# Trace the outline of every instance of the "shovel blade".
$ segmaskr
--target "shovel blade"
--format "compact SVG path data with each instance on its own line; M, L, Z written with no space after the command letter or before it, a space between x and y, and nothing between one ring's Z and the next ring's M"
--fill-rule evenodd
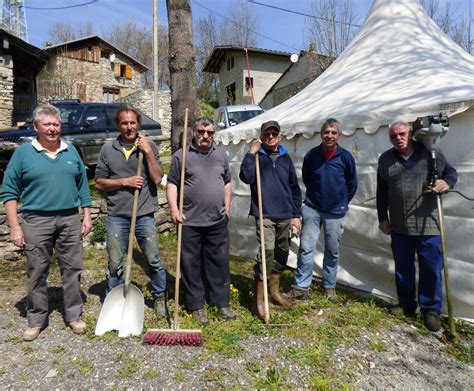
M142 333L144 317L144 298L142 292L135 286L130 283L130 288L125 296L124 285L120 285L112 289L105 298L95 329L95 335L103 335L106 331L117 330L119 337L138 336Z

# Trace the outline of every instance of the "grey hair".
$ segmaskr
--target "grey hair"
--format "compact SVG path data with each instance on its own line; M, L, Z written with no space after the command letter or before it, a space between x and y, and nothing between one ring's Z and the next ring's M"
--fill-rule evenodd
M52 105L48 104L45 104L37 106L33 112L33 121L35 125L36 125L42 115L48 115L52 116L56 118L61 122L61 114L59 109Z
M341 129L341 125L339 121L333 118L328 118L323 124L321 127L321 133L323 133L327 128L332 127L337 129L338 133L340 133L341 132L340 127Z
M409 131L411 131L411 127L407 122L401 121L397 121L391 124L390 124L389 128L389 132L393 130L395 128L399 126L403 126L404 127Z
M212 127L215 131L215 125L213 120L206 117L201 117L197 119L196 120L193 127L193 131L196 129L199 124L201 124L205 127L212 126Z

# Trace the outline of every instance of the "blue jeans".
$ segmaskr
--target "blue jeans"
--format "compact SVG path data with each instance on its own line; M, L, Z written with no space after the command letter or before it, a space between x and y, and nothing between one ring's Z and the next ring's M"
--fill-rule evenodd
M328 213L320 212L304 204L302 210L303 223L300 240L300 246L298 254L297 269L295 275L295 288L302 290L308 290L311 284L316 247L322 227L323 228L324 240L323 277L323 284L324 288L335 288L336 282L337 269L339 261L339 246L344 230L344 217Z
M391 236L392 240L391 246L395 262L395 278L399 305L411 311L415 311L417 307L416 296L416 283L415 254L417 254L419 269L418 302L422 313L433 312L440 314L442 305L442 277L443 261L440 236L436 235L431 235L421 236L401 234L392 232Z
M139 246L149 266L149 271L152 289L151 290L154 297L159 297L164 295L166 288L166 272L164 268L159 254L156 224L153 214L149 214L137 217L135 232L135 236ZM123 277L124 271L123 264L123 260L128 248L129 234L130 230L131 218L122 216L108 216L107 223L107 249L109 257L108 264L108 283L107 292L119 285L124 283Z

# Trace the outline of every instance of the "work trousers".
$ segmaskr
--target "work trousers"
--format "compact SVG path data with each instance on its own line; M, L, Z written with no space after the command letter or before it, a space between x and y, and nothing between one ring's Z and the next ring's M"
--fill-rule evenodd
M222 308L229 307L230 291L229 248L228 222L226 218L214 225L205 227L188 226L184 225L182 233L182 245L181 259L182 281L186 291L186 301L188 310L193 311L198 310L203 308L207 297L209 304Z
M80 274L83 267L81 225L80 217L77 210L71 211L48 213L37 213L27 212L23 213L22 227L25 239L25 252L27 259L27 318L29 327L46 326L48 321L48 304L47 281L52 254L54 248L60 270L63 293L64 311L64 319L68 323L79 319L82 313L83 305L80 287Z
M265 247L266 267L267 275L272 272L280 273L285 269L289 253L289 242L290 227L291 219L270 219L264 218L263 221L264 243ZM263 280L261 252L261 247L260 246L257 256L257 262L254 267L255 277L257 279ZM260 233L260 227L259 220L256 218L256 231L258 243L261 246Z
M399 305L405 308L409 311L415 311L417 307L416 296L416 279L415 254L417 254L419 269L418 302L422 313L433 312L440 314L442 305L442 279L443 261L440 236L436 235L431 235L421 236L401 234L393 232L391 234L392 241L391 245L395 263L395 278Z

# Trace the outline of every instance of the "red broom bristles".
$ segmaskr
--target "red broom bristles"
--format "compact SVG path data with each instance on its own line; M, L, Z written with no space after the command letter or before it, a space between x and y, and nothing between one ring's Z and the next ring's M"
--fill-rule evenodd
M201 330L188 330L182 329L178 330L166 329L161 330L159 329L148 329L143 338L143 345L151 345L174 346L178 345L185 346L202 346L203 342Z

